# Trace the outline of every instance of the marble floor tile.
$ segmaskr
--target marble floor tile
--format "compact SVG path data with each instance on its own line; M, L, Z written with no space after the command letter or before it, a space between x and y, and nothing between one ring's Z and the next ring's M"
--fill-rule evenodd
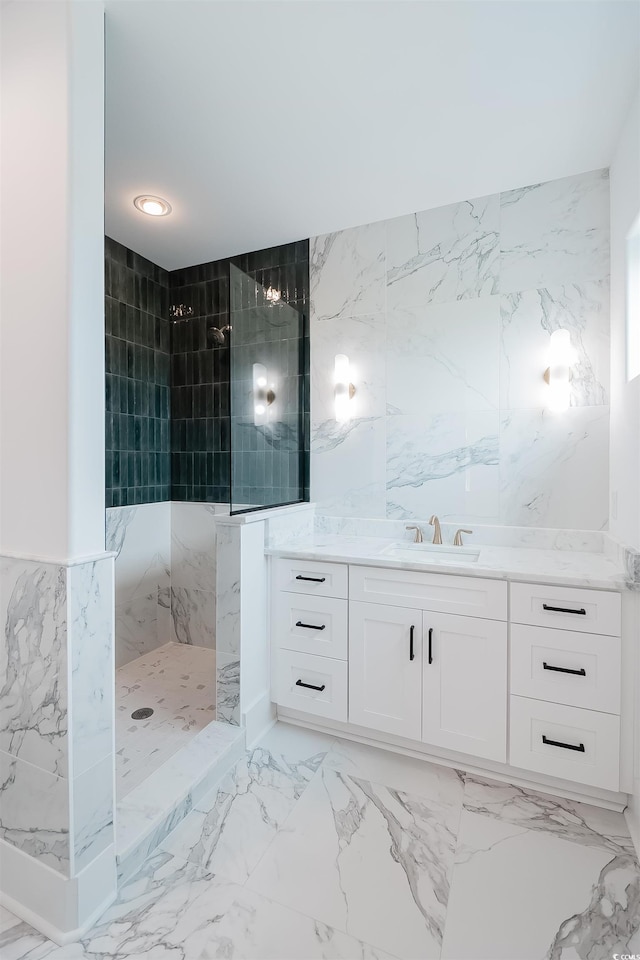
M548 795L514 785L467 775L464 793L464 808L470 812L484 815L515 826L548 833L566 840L609 849L615 854L634 853L633 843L622 813L571 800Z
M300 914L232 883L223 881L196 866L166 854L158 854L150 859L140 874L123 888L117 902L81 942L58 947L28 926L19 922L0 941L2 960L145 960L212 960L219 957L228 960L318 960L395 960L391 956L311 918Z
M4 960L42 960L51 956L55 950L61 950L55 944L28 924L18 920L18 922L4 929L0 928L0 957ZM81 947L79 953L75 945L69 945L67 956L58 954L58 960L73 960L84 957Z
M0 907L0 957L8 960L342 960L610 960L614 954L640 954L640 868L621 814L452 770L434 764L280 723L237 763L232 773L203 800L196 799L193 811L120 890L118 900L81 942L59 947ZM153 796L162 797L185 777L172 768L170 781L152 774ZM221 723L209 729L223 738L236 730Z
M346 740L337 740L324 762L324 767L349 776L372 781L417 796L429 798L443 808L450 806L459 819L464 793L464 775L454 769L368 745ZM454 828L457 831L457 821Z
M288 820L247 882L250 889L399 957L437 958L440 954L456 836L441 820L441 810L428 800L323 768L307 789Z
M225 915L215 927L215 931L199 960L239 960L244 957L248 960L313 960L320 958L331 960L393 960L390 955L311 918L291 910L243 888Z
M162 844L164 850L196 863L217 875L239 883L244 883L282 826L317 770L333 741L326 736L279 724L260 744L246 754L211 793L196 804L195 808Z
M609 849L565 841L557 836L464 810L462 815L442 952L442 960L533 960L539 958L554 960L609 960L615 952L633 953L640 951L640 871L636 858L628 854L613 855Z

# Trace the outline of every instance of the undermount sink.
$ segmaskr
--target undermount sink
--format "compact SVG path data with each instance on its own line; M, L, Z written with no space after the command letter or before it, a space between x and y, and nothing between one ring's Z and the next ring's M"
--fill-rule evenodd
M435 562L448 563L472 563L477 561L481 550L465 547L459 547L446 544L418 543L396 542L385 548L381 553L394 559L412 562L420 562L431 563Z

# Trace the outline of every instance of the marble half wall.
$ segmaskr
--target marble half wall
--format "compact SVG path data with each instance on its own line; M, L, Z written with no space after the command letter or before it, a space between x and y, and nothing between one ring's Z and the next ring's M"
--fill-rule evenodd
M173 502L171 506L171 639L175 642L191 644L216 649L216 587L218 518L228 512L228 507L207 503Z
M217 552L217 610L216 625L217 719L246 727L248 743L254 742L275 716L271 705L268 580L265 547L294 542L313 534L315 509L311 504L300 504L291 507L218 519Z
M166 501L106 510L107 548L116 552L116 667L121 666L169 642L185 643L216 649L216 546L218 518L229 511L226 505Z
M312 238L310 246L312 391L311 496L320 513L337 516L412 519L437 514L447 522L606 530L608 514L609 362L609 171L599 170ZM573 371L571 408L555 415L546 408L549 335L560 327L569 329L577 358ZM349 423L336 424L333 405L333 363L338 352L350 356L356 391Z
M116 667L120 667L168 642L171 638L171 575L171 502L159 502L132 506L108 508L106 512L106 549L115 552L116 653Z
M111 557L73 565L62 565L0 557L0 611L6 638L0 650L0 839L64 878L72 879L114 845L113 735L114 684L113 561Z

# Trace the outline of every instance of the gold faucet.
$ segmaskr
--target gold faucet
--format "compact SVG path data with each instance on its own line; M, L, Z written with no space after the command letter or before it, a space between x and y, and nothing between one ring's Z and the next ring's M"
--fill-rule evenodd
M434 544L442 544L442 539L440 521L436 515L432 515L429 521L428 521L430 525L434 526L434 534L432 542Z
M455 546L463 546L462 534L472 534L474 531L467 529L459 529L456 533L454 537L454 541L453 542Z
M420 527L415 525L410 525L405 527L407 531L411 530L415 530L415 534L414 543L423 543L423 535L422 531Z

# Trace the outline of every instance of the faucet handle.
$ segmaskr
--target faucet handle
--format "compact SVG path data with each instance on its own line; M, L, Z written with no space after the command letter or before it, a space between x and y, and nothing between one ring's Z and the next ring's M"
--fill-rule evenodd
M412 531L411 530L415 531L415 535L414 540L415 543L423 543L423 536L422 531L420 527L416 525L409 525L404 528L408 531Z
M467 529L460 528L456 533L454 537L454 541L453 542L455 546L463 546L462 534L473 534L473 530Z

